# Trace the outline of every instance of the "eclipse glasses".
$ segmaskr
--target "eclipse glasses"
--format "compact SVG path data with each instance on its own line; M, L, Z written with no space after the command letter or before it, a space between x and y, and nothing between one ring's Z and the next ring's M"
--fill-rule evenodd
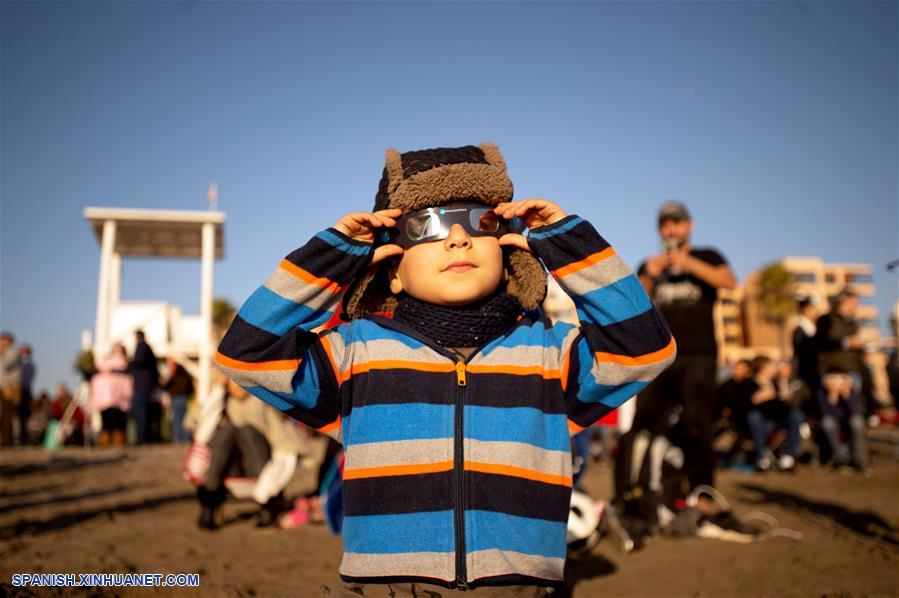
M407 249L415 245L444 239L448 237L453 224L460 224L470 236L490 236L498 238L507 233L515 233L522 234L527 228L522 220L516 217L508 220L497 215L492 209L480 204L471 203L439 207L430 207L410 212L397 219L396 228L382 228L376 238L376 245L392 243Z

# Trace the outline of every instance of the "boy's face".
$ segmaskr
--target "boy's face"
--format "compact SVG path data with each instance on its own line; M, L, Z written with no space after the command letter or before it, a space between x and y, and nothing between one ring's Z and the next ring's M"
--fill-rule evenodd
M471 237L461 225L455 223L445 239L412 246L404 252L399 261L390 271L390 289L395 294L403 291L420 300L444 306L463 306L486 298L498 288L505 276L502 251L497 238L488 236Z

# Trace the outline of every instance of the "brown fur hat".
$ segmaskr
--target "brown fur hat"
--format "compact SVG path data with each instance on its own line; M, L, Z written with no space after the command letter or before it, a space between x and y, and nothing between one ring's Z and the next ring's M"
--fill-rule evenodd
M401 153L391 148L386 151L386 161L373 211L400 207L405 213L423 208L436 206L455 201L473 201L491 206L512 200L513 188L504 160L497 146L489 142L484 142L476 146L428 149ZM344 296L343 309L346 318L355 319L370 313L384 312L391 313L396 305L396 297L390 291L387 276L391 260L386 260L371 267L351 285ZM504 247L504 260L509 276L506 290L518 299L525 310L536 309L544 299L546 292L546 272L537 258L529 252L516 248Z

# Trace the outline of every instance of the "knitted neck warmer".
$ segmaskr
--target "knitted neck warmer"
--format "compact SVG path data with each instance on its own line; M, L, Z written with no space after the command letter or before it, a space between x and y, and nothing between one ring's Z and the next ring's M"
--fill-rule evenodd
M460 307L447 307L425 302L405 294L395 308L393 319L410 327L444 347L480 347L490 340L509 330L516 321L522 310L521 306L513 296L507 293L497 293L480 302Z

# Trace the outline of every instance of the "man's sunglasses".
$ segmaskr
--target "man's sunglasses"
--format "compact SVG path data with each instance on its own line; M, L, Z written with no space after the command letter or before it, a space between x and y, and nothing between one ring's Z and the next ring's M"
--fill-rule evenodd
M445 239L449 234L453 224L460 224L470 236L492 236L498 238L507 233L524 233L526 227L521 219L516 217L508 220L497 215L492 208L485 207L481 204L459 204L450 206L425 208L411 212L400 217L395 228L381 228L376 238L376 245L392 243L407 249L415 245Z

